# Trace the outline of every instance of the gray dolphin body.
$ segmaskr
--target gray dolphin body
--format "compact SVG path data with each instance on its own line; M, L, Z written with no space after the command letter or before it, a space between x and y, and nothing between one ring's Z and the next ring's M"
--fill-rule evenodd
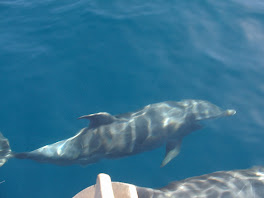
M141 187L137 187L138 197L141 198L192 198L259 198L264 198L264 167L252 167L254 168L241 170L223 171L215 172L210 174L189 178L183 180L170 183L169 185L160 189L154 189Z
M159 147L166 144L166 155L161 165L162 166L166 165L171 160L178 155L183 137L187 135L193 131L202 128L198 121L207 119L233 115L235 114L235 110L222 110L218 107L206 101L198 100L185 100L178 102L169 101L148 105L137 111L130 113L122 114L114 116L104 112L83 116L79 118L85 118L90 120L89 127L84 128L74 136L68 139L57 142L53 144L47 145L31 152L15 153L11 151L8 140L0 134L0 167L10 158L31 159L40 162L53 163L61 165L76 164L76 163L84 165L97 162L103 158L117 158L132 155Z

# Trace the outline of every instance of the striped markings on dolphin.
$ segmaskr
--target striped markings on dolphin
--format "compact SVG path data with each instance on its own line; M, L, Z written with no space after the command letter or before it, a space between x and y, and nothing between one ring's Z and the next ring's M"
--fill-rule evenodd
M220 171L204 175L193 177L178 181L171 182L170 184L162 188L158 189L154 189L142 187L137 187L138 198L204 198L264 198L264 166L259 167L255 167L248 169L235 170L225 171Z
M209 119L233 115L237 112L234 110L223 110L217 106L209 102L201 100L183 100L178 102L170 101L152 104L148 105L137 111L129 113L114 115L104 112L87 115L81 117L78 119L87 119L90 121L89 126L82 129L74 136L40 148L29 152L24 152L18 153L11 150L8 139L0 133L0 167L10 158L25 159L29 159L45 163L52 163L60 165L81 164L83 165L95 163L104 158L110 159L124 157L151 150L162 146L166 143L166 153L163 161L161 165L163 167L179 154L182 141L184 137L194 131L203 128L198 121Z

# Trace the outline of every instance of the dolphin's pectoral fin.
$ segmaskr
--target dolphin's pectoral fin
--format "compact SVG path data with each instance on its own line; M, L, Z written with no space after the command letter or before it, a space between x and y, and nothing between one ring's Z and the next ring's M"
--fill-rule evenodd
M166 149L166 155L163 161L162 162L161 167L165 166L168 163L180 153L180 149L182 140L180 139L181 140L171 141L167 142Z
M100 113L91 114L82 116L77 119L89 119L90 121L89 127L91 128L100 126L101 125L105 125L110 124L116 120L118 119L116 118L110 114L106 112L98 112Z

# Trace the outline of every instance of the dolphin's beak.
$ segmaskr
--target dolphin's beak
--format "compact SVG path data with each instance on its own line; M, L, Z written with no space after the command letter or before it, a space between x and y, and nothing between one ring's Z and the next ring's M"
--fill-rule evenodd
M236 112L234 109L228 109L227 111L226 109L226 113L225 111L226 116L231 116L237 113Z

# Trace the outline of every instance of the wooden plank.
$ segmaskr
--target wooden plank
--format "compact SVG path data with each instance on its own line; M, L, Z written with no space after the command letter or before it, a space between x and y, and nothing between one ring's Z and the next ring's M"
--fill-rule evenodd
M115 198L138 198L136 187L134 185L118 182L112 182L112 184L114 195Z
M102 173L97 176L97 179L95 187L95 194L94 198L114 198L114 195L111 180L110 176Z
M111 182L111 179L109 175L101 173L97 176L97 180L96 184L85 189L81 191L72 198L138 198L136 187L135 185L118 182Z

